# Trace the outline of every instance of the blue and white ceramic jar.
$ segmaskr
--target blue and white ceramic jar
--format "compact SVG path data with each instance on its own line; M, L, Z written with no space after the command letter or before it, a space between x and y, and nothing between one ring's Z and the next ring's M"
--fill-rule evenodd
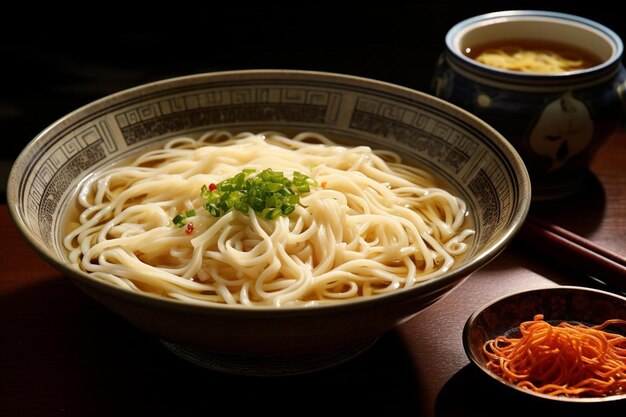
M467 110L490 124L512 143L522 157L530 173L534 200L556 199L575 193L579 188L595 153L619 128L624 115L626 95L626 72L622 62L623 42L615 32L601 24L582 17L549 11L516 10L490 13L469 18L453 26L446 35L445 50L438 61L433 80L434 94ZM478 62L469 55L470 49L502 40L516 40L573 45L575 49L587 51L598 58L598 64L590 68L564 72L539 74L495 68Z

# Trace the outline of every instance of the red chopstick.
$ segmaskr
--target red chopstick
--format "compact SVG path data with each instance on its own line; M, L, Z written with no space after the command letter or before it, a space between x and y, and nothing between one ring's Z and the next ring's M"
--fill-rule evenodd
M528 216L519 233L519 237L527 244L547 255L569 268L583 273L604 283L608 286L623 293L626 293L626 258L617 254L563 228L549 223L531 216Z

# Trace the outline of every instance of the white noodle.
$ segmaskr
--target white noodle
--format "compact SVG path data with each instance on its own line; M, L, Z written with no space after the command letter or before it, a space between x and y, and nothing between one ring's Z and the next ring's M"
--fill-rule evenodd
M415 285L445 273L470 247L473 230L468 227L465 201L434 185L432 177L423 171L401 164L399 155L388 151L375 152L367 146L351 147L341 146L319 134L308 132L289 138L277 133L231 135L223 131L214 131L197 139L182 137L170 141L161 149L144 154L128 165L108 169L85 183L78 194L77 203L81 211L74 221L78 225L63 238L71 262L84 271L131 291L145 291L188 302L272 307L322 304L386 293ZM232 210L217 218L204 209L200 192L201 186L220 182L250 168L260 171L267 168L283 172L289 179L295 170L309 176L319 184L301 197L300 204L292 214L269 220ZM197 213L188 219L195 227L190 235L172 223L174 215L193 208Z

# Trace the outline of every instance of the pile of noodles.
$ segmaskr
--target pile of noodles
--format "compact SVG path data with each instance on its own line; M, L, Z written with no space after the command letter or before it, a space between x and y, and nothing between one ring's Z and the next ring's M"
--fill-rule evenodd
M161 149L148 152L128 164L103 171L83 184L76 199L80 214L71 220L64 242L71 263L95 277L134 291L143 291L189 302L255 306L313 305L376 295L407 288L445 273L468 251L474 231L467 227L467 207L461 199L436 186L432 175L402 164L398 155L390 152L373 151L368 146L343 147L318 134L306 132L291 138L275 133L233 135L215 130L197 139L182 137L170 141ZM263 171L266 167L290 177L295 170L307 175L318 185L302 196L294 213L272 220L232 210L216 218L202 208L201 187L232 177L245 169ZM193 231L174 226L172 220L177 214L193 208L195 214L186 220L193 225Z
M525 321L519 325L520 337L498 336L485 342L483 346L483 350L488 360L486 367L497 375L521 388L551 396L561 396L579 398L602 397L626 394L626 336L604 329L610 325L619 325L626 326L626 319L609 319L598 325L591 326L581 323L562 322L555 324L544 321L544 314L536 314L532 321Z

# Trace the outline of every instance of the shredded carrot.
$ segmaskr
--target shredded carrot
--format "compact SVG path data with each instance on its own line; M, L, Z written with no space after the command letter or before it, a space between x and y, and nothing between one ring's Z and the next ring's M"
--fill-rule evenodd
M584 397L603 397L613 395L626 394L626 336L602 330L607 326L615 324L626 325L626 320L618 319L608 320L599 325L589 326L579 323L562 322L556 326L544 321L543 314L536 314L533 321L522 322L519 327L520 337L497 336L484 344L483 349L488 359L487 368L504 379L520 387L551 396Z

